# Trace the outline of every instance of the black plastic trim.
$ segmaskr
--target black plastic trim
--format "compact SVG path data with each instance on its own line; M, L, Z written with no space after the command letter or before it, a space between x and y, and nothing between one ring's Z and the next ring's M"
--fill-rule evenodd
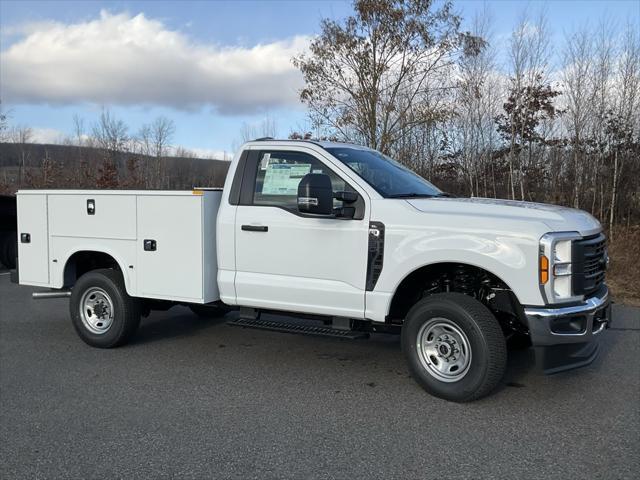
M232 205L238 205L240 200L240 195L244 173L249 150L244 150L242 153L238 162L230 192L229 199L229 203Z
M606 237L601 233L583 239L574 241L572 247L572 288L574 295L585 295L590 296L605 283L607 252Z
M383 223L374 221L369 224L368 247L367 269L366 286L366 291L371 291L374 289L378 279L382 272L384 255L384 247L385 227Z

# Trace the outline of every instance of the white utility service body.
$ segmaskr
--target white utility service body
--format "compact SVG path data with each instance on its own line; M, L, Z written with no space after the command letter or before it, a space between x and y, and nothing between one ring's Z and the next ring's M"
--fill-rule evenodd
M18 228L20 232L29 232L30 242L19 242L20 280L22 284L60 289L65 285L65 270L72 255L85 251L103 252L116 260L122 274L127 293L131 296L180 302L205 303L218 301L215 223L222 194L222 190L199 190L196 195L189 191L97 191L31 190L18 193L18 211L31 213L19 215ZM152 244L145 247L145 239L156 242L154 248Z
M373 150L348 144L265 140L246 143L231 163L223 190L201 189L186 192L25 190L18 192L19 283L72 292L80 273L106 266L119 272L127 295L140 304L146 299L185 304L221 304L240 307L256 322L262 310L322 316L329 319L347 319L350 328L372 331L410 331L403 327L424 302L442 301L439 322L415 333L425 340L405 355L417 355L412 372L418 378L421 364L428 372L419 382L434 394L455 400L476 398L455 396L452 390L472 366L473 329L491 328L447 320L447 300L462 307L473 324L474 308L485 308L505 335L512 329L540 347L566 345L571 350L564 357L555 350L548 371L589 363L597 352L597 336L610 322L608 293L604 281L606 246L600 223L587 213L565 207L504 200L450 198L425 181ZM481 306L465 305L472 299Z

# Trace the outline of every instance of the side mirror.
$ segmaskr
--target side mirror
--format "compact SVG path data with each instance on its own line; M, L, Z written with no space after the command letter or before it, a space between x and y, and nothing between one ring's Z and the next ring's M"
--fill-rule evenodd
M298 210L303 213L319 215L333 215L333 194L331 181L329 176L325 174L315 173L309 173L303 177L298 186L298 195L297 200L298 206Z

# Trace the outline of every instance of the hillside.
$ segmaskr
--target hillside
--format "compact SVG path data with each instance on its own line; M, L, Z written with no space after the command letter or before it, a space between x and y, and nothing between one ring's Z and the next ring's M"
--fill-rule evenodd
M228 161L180 157L167 157L157 158L130 152L111 152L96 148L65 145L0 143L0 193L13 194L19 188L113 188L136 189L189 189L195 186L210 187L222 187L229 164Z

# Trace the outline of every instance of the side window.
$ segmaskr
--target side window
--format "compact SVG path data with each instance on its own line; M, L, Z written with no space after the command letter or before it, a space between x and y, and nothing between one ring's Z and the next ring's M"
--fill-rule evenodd
M305 153L286 151L282 152L274 151L260 151L259 155L253 197L253 205L268 205L281 207L297 211L297 196L298 184L307 173L323 173L330 176L334 192L346 190L353 191L343 180L321 162L314 157ZM334 200L334 207L342 207L342 201Z

